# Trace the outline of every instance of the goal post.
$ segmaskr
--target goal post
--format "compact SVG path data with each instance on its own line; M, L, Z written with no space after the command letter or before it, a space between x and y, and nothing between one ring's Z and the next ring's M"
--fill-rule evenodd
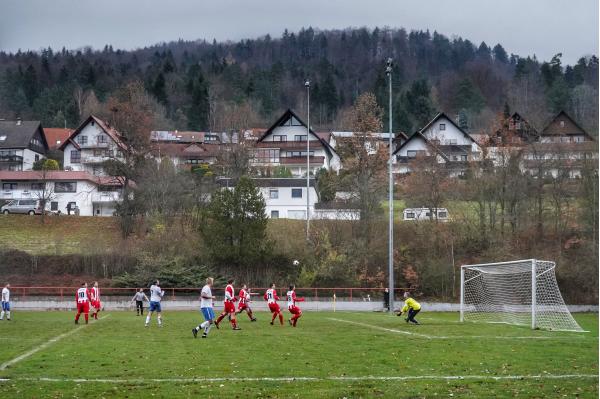
M532 259L514 261L468 265L461 266L460 309L460 321L495 323L503 323L529 326L533 329L539 328L551 330L574 331L584 331L574 319L565 304L559 289L555 273L556 262Z

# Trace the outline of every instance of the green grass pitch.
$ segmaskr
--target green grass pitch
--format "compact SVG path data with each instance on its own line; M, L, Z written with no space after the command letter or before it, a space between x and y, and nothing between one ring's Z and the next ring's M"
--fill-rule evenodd
M213 328L208 339L193 338L190 329L203 319L198 312L171 312L165 310L163 327L159 329L154 318L149 328L144 328L144 319L130 312L104 312L103 319L82 327L74 326L71 312L13 312L13 320L0 322L0 393L0 398L104 398L192 397L211 398L399 398L460 397L483 398L502 397L519 398L598 397L598 314L576 314L577 320L587 333L536 331L523 327L487 324L460 324L456 313L420 313L418 318L423 324L419 326L407 325L402 318L379 313L337 312L305 312L297 328L268 324L270 315L258 312L258 322L251 324L245 315L240 315L241 331L232 331L225 321L219 331ZM24 354L28 355L6 367L7 363Z

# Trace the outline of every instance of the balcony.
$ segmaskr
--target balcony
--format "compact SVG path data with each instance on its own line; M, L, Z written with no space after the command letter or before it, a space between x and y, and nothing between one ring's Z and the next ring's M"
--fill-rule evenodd
M285 165L306 165L307 160L307 156L297 156L293 157L280 157L280 164ZM311 164L317 164L321 165L324 164L325 158L324 156L309 156L309 160Z
M77 142L80 148L84 149L101 148L108 148L109 146L109 141L101 142L94 140L90 140L92 141L88 141L84 144Z
M6 200L13 199L38 199L42 194L41 190L17 189L15 190L4 190L0 191L0 199Z
M18 155L0 155L0 163L11 164L22 163L23 161L23 157Z
M255 148L274 148L292 150L306 150L307 145L307 141L265 141L256 143ZM310 149L319 149L323 147L322 143L317 140L310 140Z
M88 164L99 164L111 159L110 157L102 156L86 155L82 155L81 158L81 163Z
M98 192L93 192L91 196L91 202L94 203L110 203L120 201L120 191L102 191Z

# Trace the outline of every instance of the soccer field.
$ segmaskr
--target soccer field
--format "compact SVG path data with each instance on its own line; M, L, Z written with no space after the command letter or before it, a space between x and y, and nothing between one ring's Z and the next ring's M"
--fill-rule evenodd
M337 398L464 397L482 398L497 397L598 397L598 314L580 314L575 317L587 333L535 331L522 327L486 324L460 324L456 313L421 313L417 318L423 325L407 325L402 318L379 313L329 312L305 312L297 328L267 324L271 316L257 312L258 322L250 323L246 316L240 317L241 331L232 331L225 319L220 330L213 328L208 339L192 338L191 329L203 319L198 312L164 312L164 327L159 328L154 318L149 328L144 328L144 319L129 312L104 312L101 320L78 326L73 324L73 312L21 312L15 311L11 322L0 321L0 398L87 397L203 397Z

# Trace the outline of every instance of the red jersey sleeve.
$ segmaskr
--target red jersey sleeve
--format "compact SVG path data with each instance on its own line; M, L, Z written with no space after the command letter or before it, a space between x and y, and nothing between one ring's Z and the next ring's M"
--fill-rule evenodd
M273 291L274 299L276 300L280 300L280 299L277 294L276 290Z
M264 297L263 295L264 300L267 300L267 294L265 291Z
M292 299L296 302L304 302L305 299L303 298L297 297L295 291L292 294Z

